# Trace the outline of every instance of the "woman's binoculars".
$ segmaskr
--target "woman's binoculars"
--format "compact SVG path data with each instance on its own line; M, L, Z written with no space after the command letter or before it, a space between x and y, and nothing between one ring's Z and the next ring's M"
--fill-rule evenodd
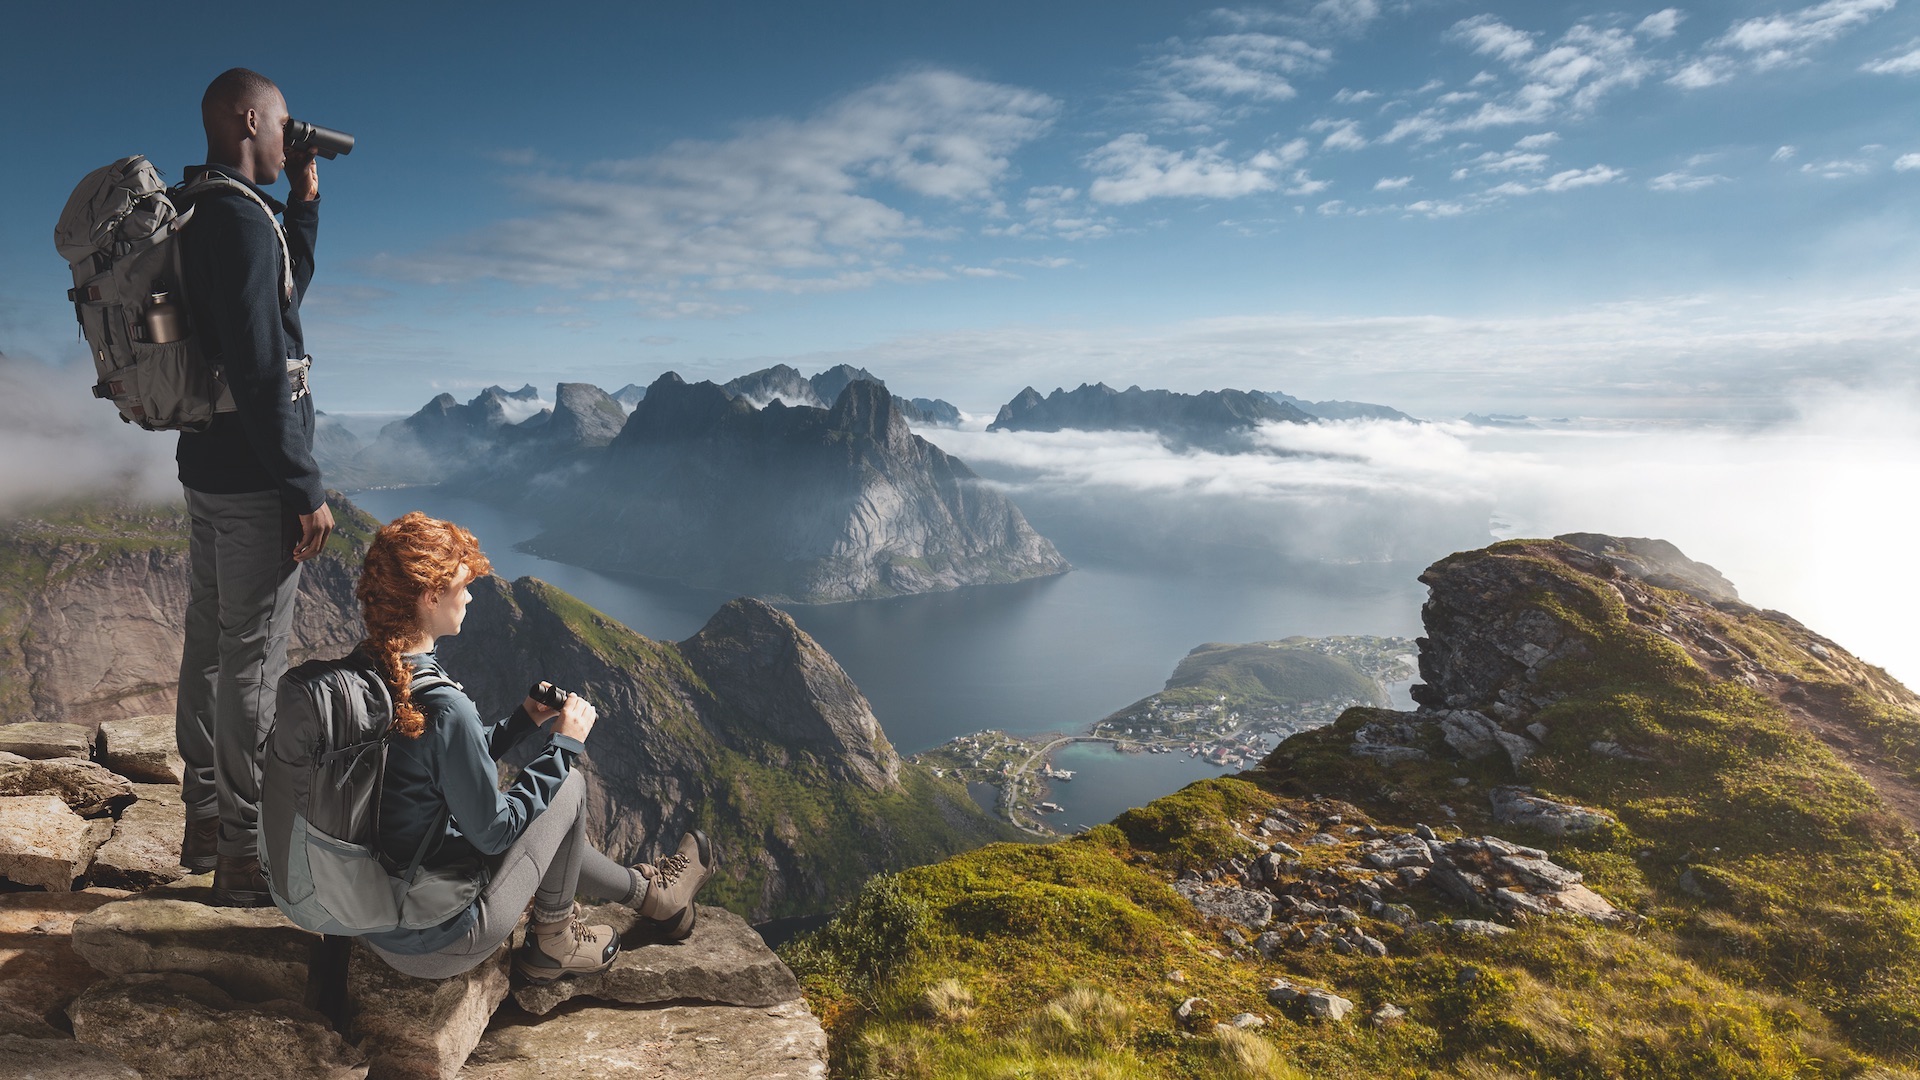
M549 682L542 681L534 684L530 689L528 695L531 699L551 709L561 709L570 693Z
M338 155L351 153L355 143L353 135L290 118L286 124L284 136L286 149L290 152L304 151L310 148L318 155L332 160Z

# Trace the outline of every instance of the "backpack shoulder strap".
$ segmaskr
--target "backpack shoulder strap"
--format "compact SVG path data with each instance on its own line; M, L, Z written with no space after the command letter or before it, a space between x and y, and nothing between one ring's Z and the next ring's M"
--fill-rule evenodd
M283 304L290 303L294 292L294 277L289 244L283 227L272 210L259 195L245 184L215 172L206 172L174 189L182 196L196 195L214 189L238 193L258 206L272 227L278 240L282 261Z

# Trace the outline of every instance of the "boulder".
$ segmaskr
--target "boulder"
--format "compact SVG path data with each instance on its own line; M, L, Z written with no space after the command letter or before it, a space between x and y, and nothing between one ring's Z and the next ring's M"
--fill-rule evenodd
M635 928L635 915L622 905L608 904L582 914L588 924L608 924L623 934L623 951L610 969L601 973L521 986L514 994L517 1004L538 1016L574 997L583 995L631 1004L650 1004L678 1000L722 1003L746 1006L769 1006L800 998L800 989L794 975L744 920L727 910L702 905L693 935L680 943L649 944L645 930Z
M133 784L136 800L122 812L109 840L98 849L88 872L89 879L97 885L140 890L173 883L189 873L178 861L185 820L184 806L178 787L164 784Z
M73 758L87 760L93 740L90 730L80 725L30 721L10 724L0 724L0 752L7 752L31 759Z
M679 1080L826 1080L827 1039L822 1027L801 1001L791 1001L765 1008L713 1005L682 1005L660 1008L608 1005L568 1008L538 1019L508 1020L490 1029L458 1075L465 1080L542 1080L579 1077L673 1077Z
M96 758L110 769L136 782L179 785L183 781L184 765L178 753L175 732L175 718L171 715L149 715L102 721L95 743Z
M85 873L95 851L110 834L111 822L103 822L100 829L72 812L65 799L52 795L0 796L0 877L22 885L38 886L50 891L63 892L71 890L74 881Z
M73 950L100 971L114 975L137 973L182 973L201 977L236 997L256 1001L277 999L304 1000L312 946L320 938L291 924L276 908L232 908L211 906L205 875L175 885L101 906L73 922Z
M1542 798L1523 788L1497 787L1489 792L1494 820L1501 825L1521 825L1552 836L1563 836L1590 832L1610 822L1612 817L1602 811Z
M1440 723L1445 743L1462 757L1471 760L1477 760L1491 755L1501 748L1495 736L1498 726L1483 714L1469 710L1452 710L1441 716Z
M1174 889L1188 899L1202 916L1222 918L1256 930L1262 929L1272 918L1272 898L1269 894L1226 886L1211 887L1202 882L1189 879L1175 882Z
M94 762L69 758L37 760L10 753L0 753L0 797L49 795L61 798L73 812L83 817L93 817L109 813L132 802L135 796L130 782Z
M286 999L254 1003L239 1001L204 979L177 973L138 973L118 976L93 986L69 1008L76 1039L122 1058L148 1080L259 1080L264 1077L288 1080L345 1080L367 1076L365 1057L333 1031L319 1014Z
M1354 1008L1353 1002L1329 991L1323 990L1311 990L1305 996L1305 1003L1308 1011L1314 1018L1337 1022L1344 1021Z
M0 1076L24 1078L28 1080L141 1080L141 1074L118 1057L104 1050L65 1038L30 1038L15 1034L0 1035Z
M127 896L118 890L89 889L81 892L48 893L39 890L0 893L0 1009L8 1014L55 1021L63 1027L66 1005L103 976L73 953L69 943L73 920L102 905ZM29 1034L27 1029L12 1027L1 1029L11 1034Z
M441 980L418 979L398 973L370 949L354 948L348 966L349 1035L369 1059L369 1080L431 1078L446 1080L456 1075L484 1033L497 1007L508 996L511 949L504 944L491 958L464 974Z

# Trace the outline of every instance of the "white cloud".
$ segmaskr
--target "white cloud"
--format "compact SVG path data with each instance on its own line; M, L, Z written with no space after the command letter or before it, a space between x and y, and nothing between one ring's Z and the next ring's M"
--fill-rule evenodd
M1534 50L1534 35L1508 26L1492 15L1484 14L1459 21L1450 29L1450 34L1466 42L1474 52L1511 63L1529 55Z
M1360 134L1358 122L1350 120L1321 119L1309 126L1309 130L1327 132L1321 144L1322 150L1356 150L1365 148L1368 144L1368 140Z
M1823 179L1834 180L1854 178L1868 174L1872 171L1872 163L1860 158L1836 159L1820 162L1808 162L1799 167L1802 173L1816 176Z
M1478 156L1470 163L1470 167L1482 172L1541 172L1550 159L1548 155L1535 152L1525 152L1518 149L1504 152L1488 151Z
M1895 75L1909 75L1920 74L1920 39L1916 39L1901 47L1907 51L1861 65L1861 70L1869 73Z
M1324 216L1333 216L1342 213L1346 208L1346 203L1341 200L1330 200L1319 205L1316 209L1318 213Z
M1667 192L1680 192L1697 190L1720 183L1731 181L1729 177L1716 174L1701 175L1682 170L1666 173L1649 180L1648 186L1653 190Z
M1032 187L1020 205L1027 216L1026 220L1002 225L988 225L981 230L984 235L1005 237L1044 236L1068 240L1086 240L1104 238L1113 232L1115 224L1111 218L1093 212L1080 201L1081 192L1076 188L1057 185Z
M1384 177L1379 179L1373 187L1374 191L1388 191L1404 189L1411 183L1412 178L1410 175L1390 178Z
M1522 150L1538 150L1554 144L1560 141L1560 136L1555 132L1549 131L1522 137L1515 142L1515 148Z
M528 216L507 220L441 249L374 261L377 271L418 281L448 282L493 276L517 285L599 286L608 297L628 297L657 314L706 313L716 302L687 296L706 291L816 292L943 276L904 261L904 244L937 232L893 199L917 198L961 209L989 200L1010 169L1009 154L1044 133L1058 104L1047 95L940 71L923 71L896 77L844 96L805 119L760 120L726 141L682 140L646 157L602 163L575 174L543 172L521 177L515 185L535 209Z
M1713 86L1732 80L1737 70L1733 61L1723 56L1709 55L1688 62L1665 81L1671 85L1690 90Z
M1512 28L1489 14L1458 21L1446 34L1476 52L1507 63L1522 81L1516 89L1483 102L1469 111L1454 111L1439 102L1395 123L1381 141L1392 142L1408 139L1423 143L1437 140L1452 132L1540 123L1561 115L1580 116L1592 113L1609 93L1641 83L1654 69L1632 32L1586 22L1576 23L1548 47L1540 48L1533 33Z
M1795 11L1737 21L1716 44L1723 48L1739 51L1750 56L1756 68L1763 70L1801 60L1809 51L1832 41L1876 16L1895 7L1896 0L1827 0Z
M1645 17L1635 28L1636 35L1644 35L1659 41L1673 36L1679 23L1687 16L1677 8L1668 8Z
M1221 121L1242 118L1251 104L1268 104L1289 100L1298 94L1291 79L1323 71L1333 57L1329 50L1296 37L1249 31L1191 40L1173 39L1146 65L1145 74L1154 101L1152 110L1162 122L1185 129L1206 130Z
M1098 176L1089 187L1089 196L1100 203L1129 204L1160 197L1233 198L1276 189L1278 182L1275 175L1304 156L1307 148L1304 139L1296 139L1277 150L1263 150L1237 162L1224 154L1226 143L1198 147L1184 152L1153 146L1143 134L1131 133L1116 138L1089 154L1085 163Z
M91 363L58 367L0 353L0 517L10 517L21 505L110 492L174 504L181 498L173 456L175 438L122 423L110 404L92 399L85 391L97 379Z
M1406 212L1434 218L1443 218L1463 215L1472 208L1458 201L1440 200L1421 200L1407 205L1403 208Z
M1920 153L1908 153L1900 156L1893 162L1893 170L1900 172L1904 172L1920 170Z
M1343 88L1335 94L1332 100L1339 104L1354 104L1363 103L1374 99L1379 96L1375 91L1367 90L1355 90Z
M1769 160L1774 163L1782 163L1790 161L1797 155L1797 148L1791 145L1782 145L1771 155Z

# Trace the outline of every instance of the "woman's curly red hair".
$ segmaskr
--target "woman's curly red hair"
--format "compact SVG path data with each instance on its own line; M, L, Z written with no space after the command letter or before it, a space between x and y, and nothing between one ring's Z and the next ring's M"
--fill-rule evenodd
M411 701L411 674L403 658L404 649L416 643L423 632L417 613L421 598L447 590L463 565L475 579L491 572L492 567L471 531L413 510L378 530L369 546L356 590L367 629L365 649L377 662L393 697L396 730L410 739L422 735L426 718Z

